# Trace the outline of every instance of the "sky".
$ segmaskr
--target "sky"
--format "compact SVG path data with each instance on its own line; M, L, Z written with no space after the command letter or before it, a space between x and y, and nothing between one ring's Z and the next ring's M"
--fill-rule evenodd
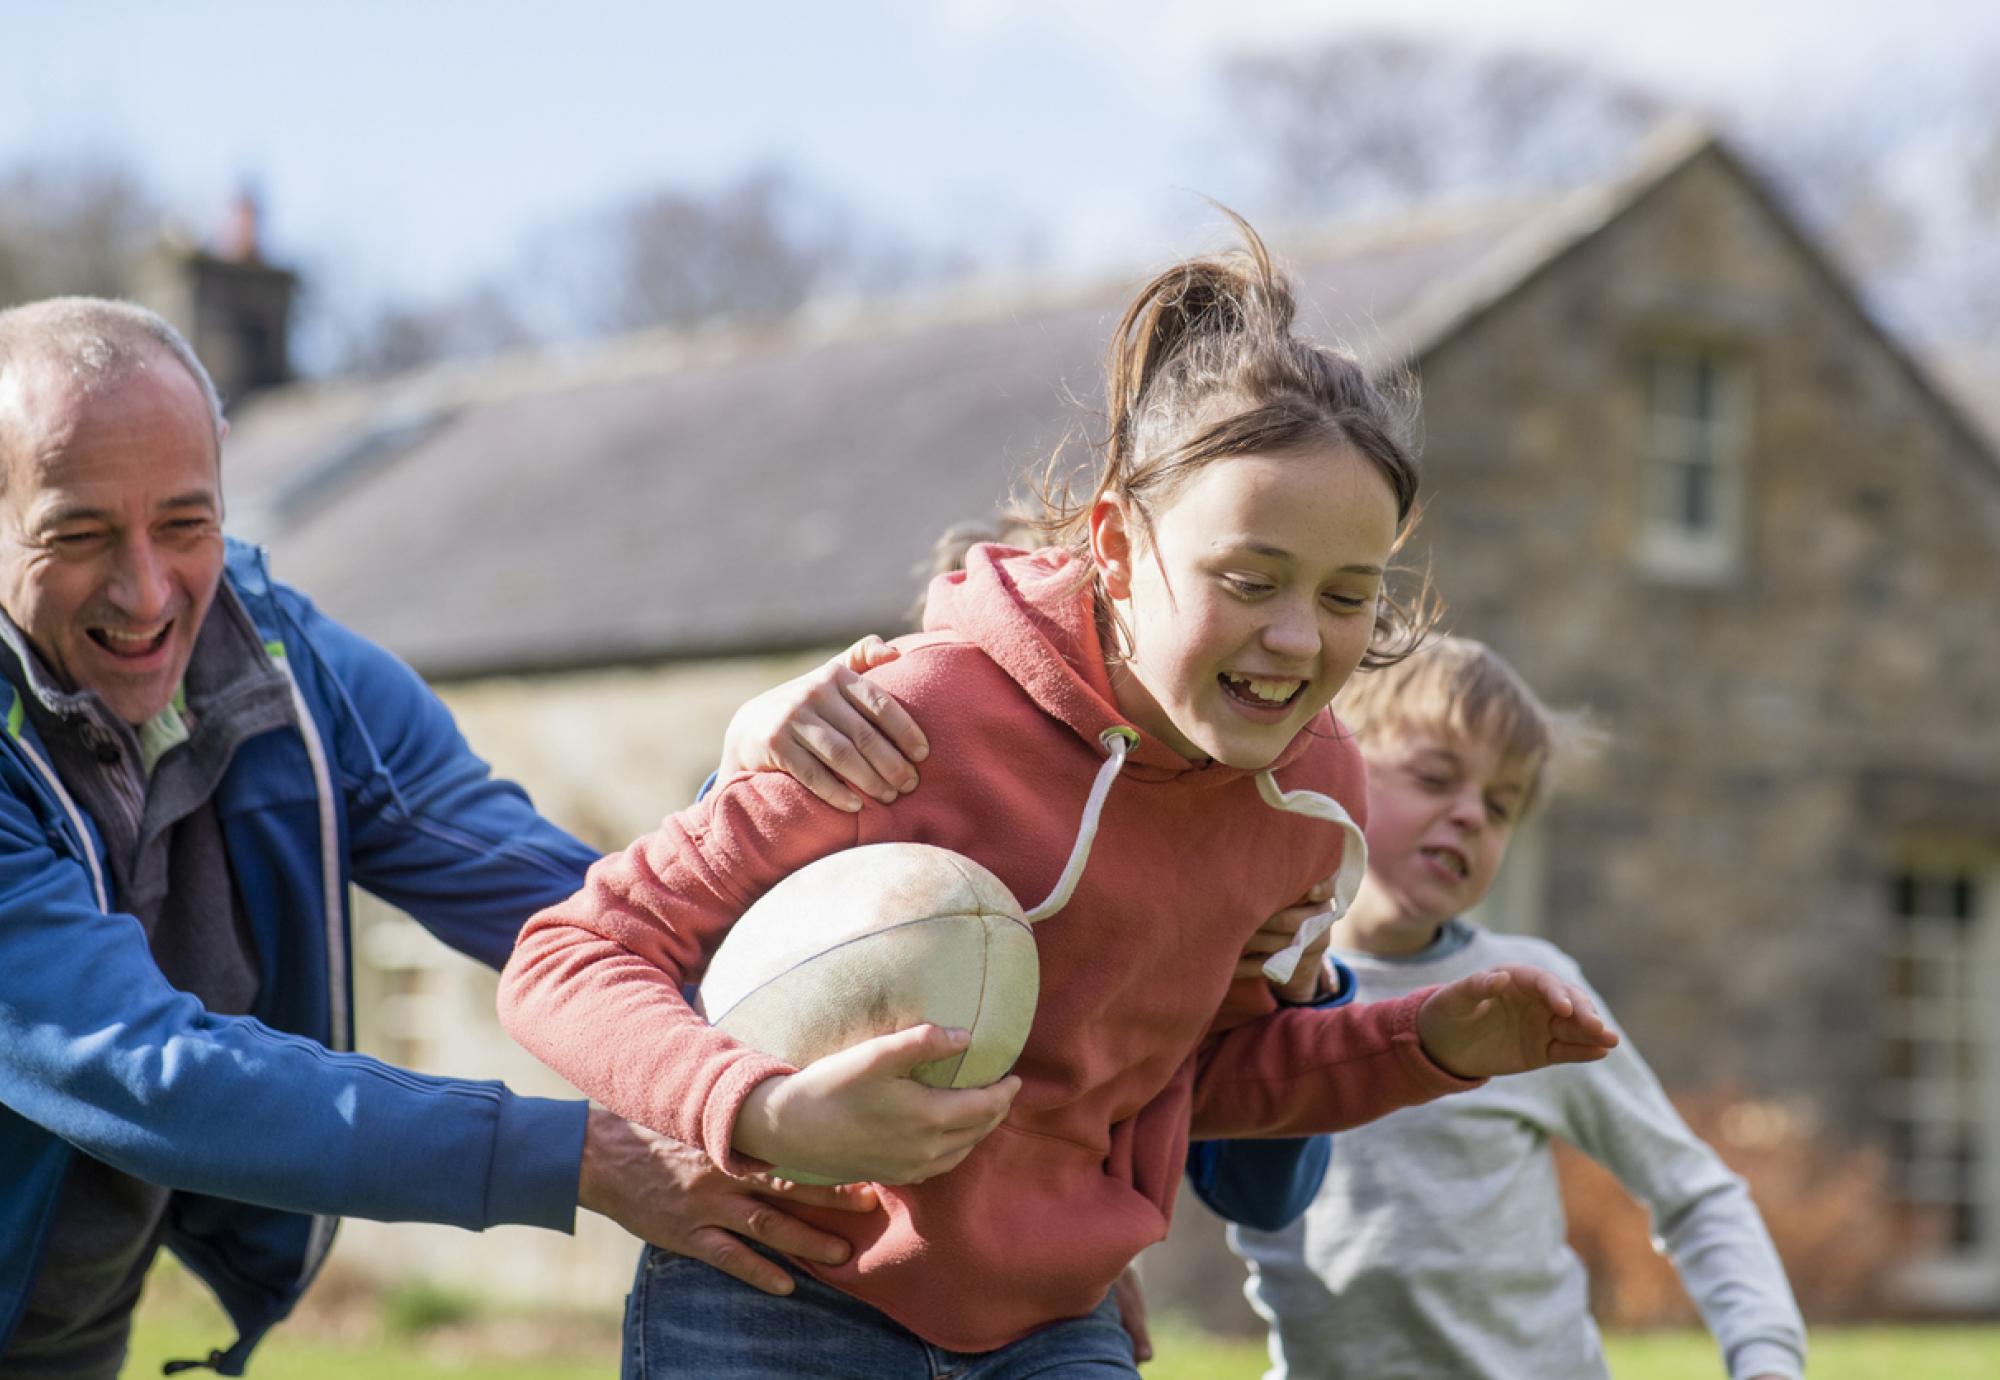
M715 186L759 163L782 162L922 244L960 244L997 261L1031 244L1053 264L1090 268L1180 253L1207 213L1194 192L1240 197L1250 173L1221 116L1212 66L1226 52L1291 47L1352 31L1393 31L1557 51L1696 99L1919 104L1933 78L2000 54L2000 6L1985 0L1901 0L1894 6L1838 0L1686 0L1671 6L1549 0L1398 0L1392 8L1331 0L863 0L698 7L661 1L267 0L0 0L0 165L118 159L145 177L199 234L211 230L233 190L250 178L262 189L268 251L344 291L414 301L438 299L504 266L534 233L653 186Z

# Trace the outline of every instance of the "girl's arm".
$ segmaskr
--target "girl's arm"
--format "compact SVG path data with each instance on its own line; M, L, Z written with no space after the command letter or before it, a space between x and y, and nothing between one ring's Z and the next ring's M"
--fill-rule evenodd
M1299 1136L1348 1129L1403 1107L1478 1085L1481 1080L1456 1078L1424 1053L1417 1031L1419 1010L1434 988L1398 1000L1325 1009L1306 1007L1284 1008L1209 1037L1199 1053L1192 1107L1192 1137L1196 1140L1270 1136Z
M1532 964L1507 964L1390 1001L1329 1009L1285 1009L1212 1038L1204 1048L1196 1080L1193 1134L1196 1139L1249 1135L1292 1135L1345 1128L1448 1092L1470 1088L1486 1077L1530 1071L1552 1064L1600 1060L1618 1041L1583 990Z
M956 1037L925 1027L881 1037L819 1062L804 1074L711 1028L683 999L682 987L698 978L731 922L777 881L811 861L857 842L858 817L821 805L790 777L765 773L731 780L653 833L592 866L581 892L530 919L502 977L499 1012L510 1034L572 1083L618 1114L703 1150L724 1171L743 1174L777 1157L791 1169L895 1184L942 1172L1003 1117L1019 1082L1011 1079L980 1090L936 1090L901 1077L908 1068L956 1048Z

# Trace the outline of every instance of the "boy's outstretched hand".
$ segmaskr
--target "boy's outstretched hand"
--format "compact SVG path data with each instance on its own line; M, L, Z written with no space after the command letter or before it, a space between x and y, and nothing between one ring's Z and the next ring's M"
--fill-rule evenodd
M1557 1063L1585 1062L1601 1059L1620 1039L1601 1019L1585 993L1544 970L1527 964L1509 964L1465 977L1440 988L1425 1001L1418 1015L1418 1032L1423 1051L1448 1072L1467 1079L1531 1071Z

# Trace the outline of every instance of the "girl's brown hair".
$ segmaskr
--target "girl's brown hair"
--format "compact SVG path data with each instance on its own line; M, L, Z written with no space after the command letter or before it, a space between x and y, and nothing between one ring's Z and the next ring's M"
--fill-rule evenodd
M1106 361L1107 435L1099 445L1095 484L1081 501L1059 452L1038 485L1038 527L1051 542L1088 557L1090 512L1102 497L1120 496L1137 516L1148 546L1154 541L1153 514L1204 466L1218 459L1247 454L1277 455L1330 448L1350 449L1372 463L1390 484L1397 506L1400 548L1417 509L1418 464L1407 438L1415 412L1414 384L1399 383L1395 397L1374 383L1351 355L1294 336L1295 299L1260 238L1243 218L1222 208L1244 238L1242 250L1187 262L1159 274L1135 296L1113 336ZM1414 598L1401 601L1384 588L1363 669L1390 666L1415 649L1438 617L1437 605L1425 579Z

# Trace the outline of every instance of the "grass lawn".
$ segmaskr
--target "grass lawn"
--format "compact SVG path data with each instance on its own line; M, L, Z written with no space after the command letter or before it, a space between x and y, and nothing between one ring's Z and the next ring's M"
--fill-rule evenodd
M269 1380L432 1380L471 1375L482 1380L610 1380L617 1372L616 1322L610 1316L545 1325L511 1316L455 1317L436 1326L421 1326L423 1316L446 1317L431 1299L401 1310L411 1325L312 1320L279 1329L259 1347L251 1375ZM2000 1325L1981 1326L1892 1326L1816 1329L1812 1335L1811 1380L1991 1380L2000 1374ZM185 1278L148 1290L126 1376L158 1377L163 1360L200 1357L233 1337L214 1305ZM1258 1380L1265 1366L1262 1344L1211 1337L1168 1319L1155 1328L1157 1360L1144 1368L1145 1380ZM1608 1341L1611 1370L1617 1380L1697 1380L1724 1375L1718 1354L1706 1333L1696 1331L1613 1335ZM393 1297L382 1313L396 1316L399 1304Z

